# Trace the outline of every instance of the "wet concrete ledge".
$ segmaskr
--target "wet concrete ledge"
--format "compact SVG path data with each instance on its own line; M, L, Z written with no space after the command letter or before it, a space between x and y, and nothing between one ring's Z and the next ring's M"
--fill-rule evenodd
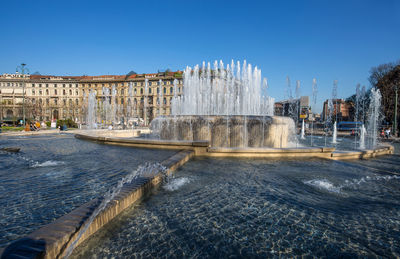
M94 199L47 225L35 231L24 238L15 241L7 247L0 251L0 258L62 258L65 254L67 247L72 244L79 234L79 230L83 227L97 207L101 204L101 199ZM155 176L149 177L140 177L136 179L131 183L125 184L120 192L94 219L86 231L79 239L76 245L78 245L89 237L131 205L140 201L151 193L162 181L164 173L169 174L188 161L194 156L194 152L190 150L185 150L179 152L162 162L161 165L165 168L165 172L158 172Z
M288 148L217 148L209 147L209 141L183 141L161 140L150 139L130 138L130 139L114 137L106 137L83 134L74 134L77 138L100 142L107 144L138 147L143 148L193 150L196 156L221 157L243 157L266 158L293 158L297 157L301 158L314 157L324 158L336 160L341 159L362 159L374 157L387 154L394 154L394 147L389 145L370 150L356 151L338 151L332 147L310 147Z

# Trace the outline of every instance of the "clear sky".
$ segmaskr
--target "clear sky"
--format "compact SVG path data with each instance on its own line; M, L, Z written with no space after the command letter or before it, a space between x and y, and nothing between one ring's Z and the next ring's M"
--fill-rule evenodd
M31 73L38 71L42 74L61 75L74 75L125 74L132 70L138 73L149 73L168 68L176 70L206 61L223 60L226 64L232 60L244 60L262 69L263 76L268 78L270 88L269 93L278 100L285 98L286 76L290 77L294 90L296 80L301 80L301 95L311 95L312 78L316 77L318 84L318 100L317 111L321 111L322 101L331 96L333 81L338 79L338 97L344 98L353 94L357 83L369 87L368 76L371 67L400 59L400 0L379 0L249 1L207 1L203 0L191 1L95 1L75 0L27 1L2 0L1 4L0 27L0 73L13 73L18 63L27 63Z

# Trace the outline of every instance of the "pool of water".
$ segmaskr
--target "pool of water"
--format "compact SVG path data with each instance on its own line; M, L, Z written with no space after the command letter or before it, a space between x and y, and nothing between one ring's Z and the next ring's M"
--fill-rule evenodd
M20 147L21 151L17 153L9 153L0 151L0 247L7 245L12 241L23 236L60 217L86 202L101 195L113 186L123 177L147 161L154 163L162 161L172 155L175 151L141 149L98 144L77 139L71 135L56 134L43 136L0 136L0 147Z
M367 160L335 161L315 159L293 160L241 159L219 159L197 158L184 165L168 181L143 203L127 210L85 242L74 251L73 258L176 257L191 257L195 258L214 257L265 257L280 256L286 257L301 256L332 257L400 257L400 161L397 155Z
M320 147L335 147L337 151L338 150L343 151L349 151L360 150L359 145L360 145L359 140L359 139L354 137L348 136L339 136L337 137L337 141L336 143L332 143L332 136L313 136L307 135L304 140L299 138L301 137L296 138L298 139L297 144L296 141L291 144L293 147L300 146L311 147L309 146ZM368 149L368 143L367 139L365 144Z

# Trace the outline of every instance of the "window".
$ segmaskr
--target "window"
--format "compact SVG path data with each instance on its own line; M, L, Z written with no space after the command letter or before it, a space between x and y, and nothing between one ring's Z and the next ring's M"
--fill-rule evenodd
M78 103L78 99L75 100L76 105L80 104Z
M121 90L121 94L123 97L124 93L124 90L122 88Z
M57 94L57 90L55 88L54 92L56 96Z
M32 84L32 87L35 87L35 84Z
M157 94L159 94L160 90L161 89L157 88Z
M163 88L163 93L166 94L166 87Z
M121 98L121 104L124 104L124 100L125 99Z
M42 87L42 84L39 84L39 87Z
M39 95L42 95L42 90L39 90Z
M173 94L173 87L170 87L170 94Z
M78 90L76 90L75 93L76 96L78 96Z
M78 88L78 84L75 84L75 87Z
M135 87L134 92L135 96L137 93L137 89Z
M63 99L63 105L66 106L66 101L67 100Z
M63 84L64 89L65 88L65 84Z
M57 99L54 99L54 104L57 105Z
M46 102L46 104L49 105L50 101L47 97Z
M69 87L72 87L72 84L69 84Z
M149 89L149 94L153 93L152 92L152 89L150 87Z
M166 105L167 103L167 99L165 98L163 98L163 104ZM165 88L164 87L164 89L165 89Z
M63 91L63 95L66 95L66 92L64 88Z
M57 84L54 84L54 87L57 87Z
M32 90L32 94L35 95L35 90Z
M72 90L70 88L69 93L70 97L72 94Z
M140 94L143 94L143 88L140 89Z
M148 82L149 86L152 86L152 82Z
M50 90L46 89L46 95L49 95L49 91Z
M46 88L50 87L49 86L49 84L46 84Z

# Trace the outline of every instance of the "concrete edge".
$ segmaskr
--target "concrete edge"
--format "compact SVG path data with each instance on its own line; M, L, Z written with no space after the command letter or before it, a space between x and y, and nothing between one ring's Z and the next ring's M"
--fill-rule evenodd
M207 141L170 141L143 139L133 139L111 138L81 134L75 134L75 137L83 139L101 142L105 144L109 144L125 146L130 146L142 148L163 149L193 150L196 156L221 157L244 157L267 158L287 158L302 157L300 158L313 157L326 158L335 160L342 159L363 159L388 154L394 154L394 147L389 145L371 150L355 151L338 151L333 147L312 147L290 148L212 148Z
M0 249L0 257L5 256L13 256L16 258L22 258L28 254L32 259L36 256L42 258L60 258L64 257L67 247L77 238L79 231L85 224L102 200L95 199L86 203L67 214L33 232L24 238L24 243L18 246L10 253L4 254L5 250L21 239L15 241L7 247ZM159 186L163 178L163 172L160 172L152 177L140 177L133 182L129 184L124 185L120 192L95 218L86 231L77 242L77 246L100 229L124 210L133 204L139 202L144 198L149 195L155 187ZM194 151L186 150L177 153L160 163L166 168L166 173L170 174L191 159L194 155ZM42 244L41 246L35 245L38 243Z
M394 153L394 147L390 145L384 147L380 147L375 149L360 151L340 152L333 152L332 155L330 159L336 160L359 159L365 159Z

